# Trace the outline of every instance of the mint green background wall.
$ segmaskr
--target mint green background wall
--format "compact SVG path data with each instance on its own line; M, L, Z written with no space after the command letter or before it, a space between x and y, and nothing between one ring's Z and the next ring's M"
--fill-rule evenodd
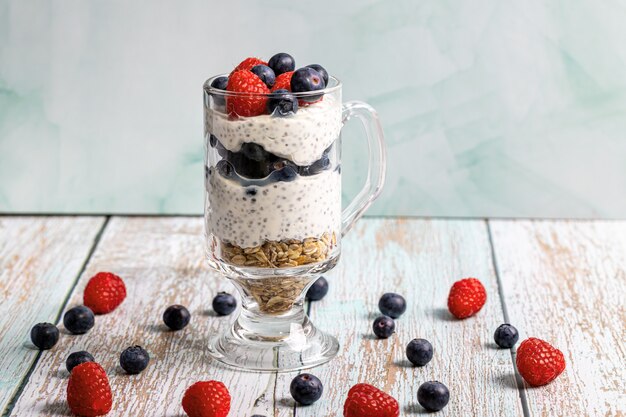
M386 129L390 162L386 190L368 214L466 216L620 217L626 214L626 8L622 2L585 0L513 1L491 0L299 1L88 1L0 0L0 211L200 213L202 209L202 153L201 84L207 76L228 70L243 57L254 54L266 57L278 51L291 51L301 64L320 62L345 81L345 99L363 98L379 110ZM344 147L345 194L354 194L363 178L358 166L365 153L356 128L349 129Z

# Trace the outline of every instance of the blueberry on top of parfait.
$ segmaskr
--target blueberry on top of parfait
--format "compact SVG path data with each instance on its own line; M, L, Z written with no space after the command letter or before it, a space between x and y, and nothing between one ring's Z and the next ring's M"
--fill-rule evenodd
M268 65L274 72L276 76L289 71L294 71L295 67L295 62L294 58L290 55L286 53L278 53L273 56L269 59Z
M214 79L210 84L211 88L225 91L228 83L228 77L224 76L221 76ZM225 97L220 94L212 94L215 104L220 105L225 105Z
M256 75L265 83L268 88L272 88L275 82L276 78L274 71L269 67L265 65L257 65L252 67L251 71Z
M291 80L291 88L292 92L297 93L311 92L321 90L325 88L325 84L322 75L313 68L305 67L294 71ZM319 94L320 95L313 95L299 98L302 100L309 102L317 101L323 95Z
M281 117L289 116L295 114L298 110L298 101L287 89L280 89L271 93L267 103L268 111L272 116Z
M311 68L317 71L322 77L324 81L325 86L327 86L328 85L329 75L325 68L318 64L311 64L306 66L306 67Z

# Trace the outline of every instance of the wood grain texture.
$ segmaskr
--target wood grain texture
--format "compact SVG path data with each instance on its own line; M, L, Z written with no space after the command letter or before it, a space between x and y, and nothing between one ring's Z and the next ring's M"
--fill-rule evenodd
M485 221L449 221L369 219L360 222L344 241L342 259L337 269L329 275L330 293L325 299L312 305L312 320L317 326L337 336L341 344L340 355L327 365L308 371L320 377L325 385L324 398L312 406L296 408L296 417L340 417L349 387L359 382L367 382L384 390L399 400L402 416L418 415L426 412L417 402L417 391L421 383L437 379L449 387L451 394L450 404L438 416L522 416L510 351L497 349L491 337L496 326L504 322ZM453 319L446 307L448 290L454 281L469 276L479 277L487 289L488 303L477 316L461 321ZM386 340L375 340L371 328L373 319L379 315L377 303L384 292L397 292L407 297L408 311L396 321L397 334ZM420 337L430 340L435 352L433 360L424 368L415 368L405 359L405 346L411 339ZM279 375L277 392L288 393L289 384L295 373Z
M626 416L626 222L594 221L494 221L490 224L500 277L510 321L520 329L521 339L532 336L547 340L563 351L567 365L565 372L556 380L547 386L538 388L525 388L530 415L537 416L565 415L574 416Z
M57 347L41 358L11 416L69 415L65 393L68 376L64 362L68 354L77 350L89 350L108 372L114 397L113 411L108 416L184 416L181 403L184 390L198 380L219 379L233 391L233 416L246 416L257 398L267 390L269 407L273 407L274 375L239 372L226 369L212 361L206 350L207 339L228 322L229 318L217 318L209 311L212 297L219 290L227 289L232 290L227 282L208 270L204 257L203 224L201 218L112 218L94 255L71 298L69 306L80 304L84 287L88 279L98 271L107 270L119 274L126 281L128 296L124 303L111 314L96 317L95 327L85 336L74 336L63 334ZM133 376L126 375L119 367L119 355L123 349L134 344L143 345L151 355L150 365L142 374ZM168 331L162 323L162 314L167 305L185 304L192 314L192 321L187 328L179 332Z
M73 285L104 221L104 217L17 217L9 216L0 218L0 411L4 410L39 353L30 343L30 329L36 322L55 322L67 294Z

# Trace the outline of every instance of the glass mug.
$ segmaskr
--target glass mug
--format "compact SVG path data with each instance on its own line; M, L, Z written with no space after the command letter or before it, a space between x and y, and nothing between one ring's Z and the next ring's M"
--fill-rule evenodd
M331 76L325 90L302 93L290 93L299 103L295 112L248 116L237 114L237 109L263 108L272 97L262 94L229 92L210 87L217 75L204 83L205 157L205 224L208 262L212 268L224 274L240 292L242 307L238 317L230 327L209 342L209 353L219 361L232 366L253 370L282 371L308 368L328 361L338 353L339 345L335 338L315 328L304 311L304 300L307 289L321 274L330 270L337 264L341 249L341 239L379 194L384 183L385 171L384 135L376 112L366 103L355 101L341 104L341 82ZM363 188L346 208L341 208L341 128L352 117L359 119L364 126L369 149L367 180Z

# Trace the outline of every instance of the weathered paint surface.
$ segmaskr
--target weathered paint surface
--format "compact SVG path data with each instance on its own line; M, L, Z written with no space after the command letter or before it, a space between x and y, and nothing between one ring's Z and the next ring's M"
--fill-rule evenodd
M423 413L415 397L420 383L437 378L451 389L451 402L440 416L482 415L489 416L553 415L557 414L624 416L626 315L622 298L626 291L626 222L604 222L363 219L345 240L341 264L328 277L331 289L326 299L311 304L311 317L319 327L336 335L342 344L340 355L329 364L309 371L319 376L325 384L324 398L310 407L296 407L289 393L289 384L295 373L267 374L234 371L215 364L206 353L207 338L230 320L212 315L209 302L216 291L233 288L205 267L201 218L111 218L65 309L81 303L83 288L91 275L104 269L120 274L126 281L129 297L113 314L97 316L95 328L87 336L71 336L62 330L60 342L53 350L42 353L9 416L70 415L65 400L67 377L64 362L70 351L89 350L108 372L115 399L111 416L184 416L180 403L185 387L198 380L219 379L229 386L233 399L231 416L248 417L256 413L271 416L340 416L348 387L358 382L368 382L386 390L400 400L402 416ZM37 353L24 346L31 321L54 320L82 262L102 224L101 218L26 218L0 217L3 312L7 301L22 303L19 323L6 313L0 317L4 331L12 332L13 348L5 350L6 337L0 343L3 361L20 365L7 398L14 393ZM517 385L511 352L496 349L491 333L507 316L524 336L535 336L551 341L564 352L569 365L563 376L547 387L532 389ZM465 276L480 277L488 292L488 303L477 316L461 321L453 320L445 308L450 283ZM370 326L377 313L377 299L388 290L404 294L408 302L408 310L397 322L397 334L387 340L375 340ZM120 351L134 343L146 347L152 356L151 364L140 376L126 376L117 363ZM404 358L404 346L414 337L428 338L436 349L433 361L424 368L413 368ZM160 320L164 308L175 303L187 305L193 316L190 326L181 332L168 332ZM53 275L67 280L44 284L57 262L67 269ZM3 383L16 370L3 364ZM36 240L42 224L46 225L45 240ZM40 311L42 305L50 306L47 315ZM19 279L23 275L36 278Z
M0 217L0 411L5 408L18 389L22 380L38 356L38 352L30 342L30 328L37 322L54 322L91 249L95 239L104 222L103 217Z

